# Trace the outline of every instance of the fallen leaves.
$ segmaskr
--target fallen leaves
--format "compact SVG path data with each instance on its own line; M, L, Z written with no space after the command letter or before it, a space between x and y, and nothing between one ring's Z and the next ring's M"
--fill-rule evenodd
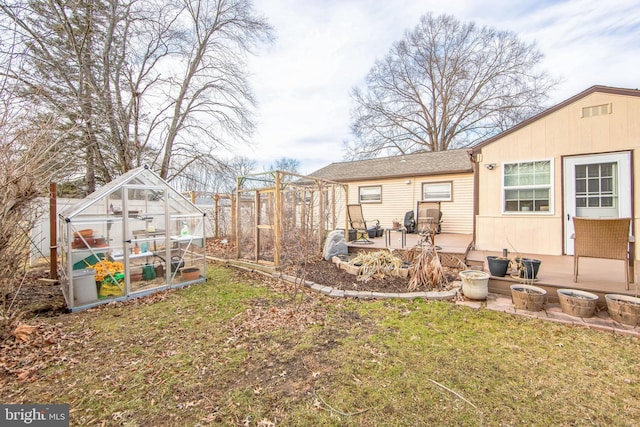
M31 335L37 328L36 326L24 324L19 324L12 333L16 340L21 342L25 342L29 341Z
M73 359L68 356L68 346L82 344L92 332L86 330L78 335L68 335L59 325L36 321L32 324L18 324L12 332L11 336L0 344L0 376L13 376L22 382L35 381L36 374L41 370L53 364L73 363ZM61 343L65 343L65 349Z

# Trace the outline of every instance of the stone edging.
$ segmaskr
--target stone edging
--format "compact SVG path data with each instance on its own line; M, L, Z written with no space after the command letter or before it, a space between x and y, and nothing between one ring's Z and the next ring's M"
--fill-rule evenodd
M277 272L270 272L233 262L232 260L228 260L207 256L207 258L217 262L229 264L236 268L258 273L277 279L282 279L295 284L301 283L312 290L331 297L346 298L348 297L360 299L407 299L424 298L430 300L454 300L458 295L462 286L461 282L454 282L454 288L450 290L438 292L434 291L428 292L384 293L385 292L363 291L343 290L324 285L321 285L311 281L303 281L299 277L292 276Z
M343 298L370 299L407 299L424 298L430 300L451 300L456 298L461 288L461 284L454 281L454 288L450 290L437 292L436 291L424 292L389 293L370 291L365 291L343 290L324 285L321 285L311 281L303 281L305 286L313 290L331 297ZM302 279L284 274L277 274L273 277L282 279L292 283L300 283Z

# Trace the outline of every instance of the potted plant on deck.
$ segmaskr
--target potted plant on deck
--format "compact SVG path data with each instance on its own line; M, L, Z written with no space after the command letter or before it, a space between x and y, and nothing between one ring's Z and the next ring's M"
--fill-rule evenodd
M532 282L536 280L541 263L541 260L517 256L513 259L513 263L515 270L515 274L516 278L524 279Z
M487 261L490 272L492 276L499 277L505 277L509 267L510 262L509 258L505 257L497 256L487 256Z
M546 301L547 294L546 290L533 284L537 277L541 261L529 258L515 257L513 261L516 273L511 276L520 280L520 283L511 285L511 293L514 306L515 309L521 309L531 311L541 311Z

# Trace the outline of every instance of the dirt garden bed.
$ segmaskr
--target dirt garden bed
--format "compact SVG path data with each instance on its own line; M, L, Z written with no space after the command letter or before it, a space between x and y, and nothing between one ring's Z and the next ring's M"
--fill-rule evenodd
M320 284L343 290L369 291L391 293L413 292L408 289L409 278L387 275L383 278L373 278L365 282L357 280L356 276L338 268L335 264L319 256L298 265L288 265L284 267L284 272L289 275L297 277ZM219 240L207 240L207 255L224 259L229 257L229 254L235 254L235 250L229 243L223 243ZM458 281L458 274L463 268L443 267L448 282ZM406 257L406 251L393 252L401 258Z

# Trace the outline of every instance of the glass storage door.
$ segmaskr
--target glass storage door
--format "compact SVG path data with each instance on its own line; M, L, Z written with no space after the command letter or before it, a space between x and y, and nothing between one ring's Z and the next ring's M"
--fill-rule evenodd
M170 242L171 240L171 258L172 270L170 279L172 284L183 284L187 282L202 281L205 276L205 257L204 218L201 213L183 213L173 212L170 216L169 222L171 229Z
M146 291L167 285L166 259L166 190L161 187L153 187L138 185L126 185L124 189L123 207L124 241L124 248L123 259L125 263L126 279L128 293L134 293Z

